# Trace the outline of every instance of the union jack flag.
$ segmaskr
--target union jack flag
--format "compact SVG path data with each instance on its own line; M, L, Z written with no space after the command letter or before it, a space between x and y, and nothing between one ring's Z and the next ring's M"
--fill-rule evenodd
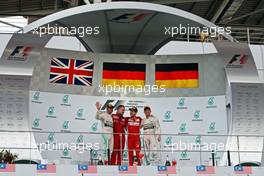
M52 58L51 60L50 71L50 75L49 82L52 83L75 85L90 86L92 85L93 69L93 63L92 61L78 60L71 58L72 59L64 58Z

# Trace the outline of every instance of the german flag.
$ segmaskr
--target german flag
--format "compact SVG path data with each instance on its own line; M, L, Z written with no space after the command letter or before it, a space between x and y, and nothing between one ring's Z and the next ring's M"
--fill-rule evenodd
M144 86L145 84L145 72L146 68L145 64L129 63L103 63L103 85L117 85L122 86L126 85L131 86Z
M161 86L165 88L197 88L199 85L199 80L198 63L173 63L171 64L156 64L156 71L155 75L156 85Z

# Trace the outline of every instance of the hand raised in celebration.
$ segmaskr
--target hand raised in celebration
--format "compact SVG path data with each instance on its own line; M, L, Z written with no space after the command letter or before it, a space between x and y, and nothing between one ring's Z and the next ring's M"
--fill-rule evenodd
M100 110L102 105L98 102L97 101L95 105L98 111Z

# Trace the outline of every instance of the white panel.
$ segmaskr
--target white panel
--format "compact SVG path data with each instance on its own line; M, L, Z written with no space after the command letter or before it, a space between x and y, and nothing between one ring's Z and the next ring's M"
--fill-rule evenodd
M260 81L264 83L264 70L258 70L258 74L259 74Z
M235 43L223 41L215 41L214 44L223 60L224 60L228 82L260 82L253 56L249 47L248 44L242 43Z
M7 45L9 40L11 39L12 35L13 34L0 34L1 41L0 44L0 57L1 57Z
M261 54L263 54L261 50L262 48L264 52L264 49L260 46L262 45L249 45L249 47L253 56L257 69L262 69L263 67L263 62L262 58L263 60L263 55Z
M47 48L62 49L76 51L86 51L86 50L80 42L76 37L57 36L53 36L49 42L47 43L45 47Z
M213 43L203 43L204 50L204 54L217 53L217 51Z
M264 46L262 45L261 45L262 59L262 67L264 70Z
M203 43L205 44L198 42L189 42L175 41L171 41L159 49L155 54L156 55L167 55L186 54L204 54L213 53L217 53L217 51L213 44L211 43Z

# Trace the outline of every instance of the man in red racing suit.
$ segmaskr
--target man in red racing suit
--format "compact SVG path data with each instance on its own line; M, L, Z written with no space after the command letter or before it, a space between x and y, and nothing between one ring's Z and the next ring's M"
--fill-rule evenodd
M129 162L129 166L134 165L134 154L136 154L137 162L138 165L140 165L140 160L139 156L141 148L140 141L140 131L141 123L142 119L140 117L136 116L137 112L138 111L136 107L133 107L129 109L130 111L130 117L126 119L126 126L128 134L128 144Z
M113 151L111 157L111 164L114 165L121 165L122 158L123 156L123 152L125 144L125 128L126 122L124 116L123 118L124 111L125 113L125 108L123 105L119 105L117 109L117 110L116 114L112 114L113 126L113 132L114 142Z

